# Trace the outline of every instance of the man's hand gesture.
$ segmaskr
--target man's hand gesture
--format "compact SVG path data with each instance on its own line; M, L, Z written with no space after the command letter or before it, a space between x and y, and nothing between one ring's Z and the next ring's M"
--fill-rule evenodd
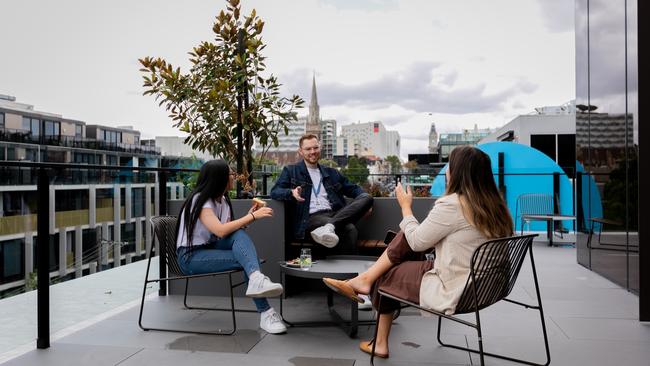
M291 191L294 198L299 202L304 202L305 200L301 195L302 191L302 187L300 186L298 186Z

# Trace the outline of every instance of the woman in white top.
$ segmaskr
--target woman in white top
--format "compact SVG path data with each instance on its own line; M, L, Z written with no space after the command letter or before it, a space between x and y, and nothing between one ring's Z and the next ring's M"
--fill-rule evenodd
M403 217L400 226L401 230L375 264L362 274L347 281L324 279L325 283L334 290L359 302L358 294L371 294L373 304L380 314L376 340L360 342L360 350L371 353L372 343L376 341L375 356L388 358L388 338L392 322L392 314L399 306L399 302L386 298L382 299L381 307L378 308L378 289L382 290L425 307L449 314L453 314L469 276L471 256L476 248L487 240L512 235L513 223L506 205L495 185L489 156L475 147L463 146L452 150L446 172L447 184L445 195L438 199L426 218L420 224L411 211L412 193L410 187L405 191L399 183L395 192ZM424 260L422 253L434 248L436 253L435 261Z
M286 327L281 317L269 304L265 297L280 296L284 290L281 285L273 282L260 272L259 262L254 244L251 239L242 228L256 220L271 217L274 211L267 207L258 207L255 201L246 215L235 220L228 192L234 185L234 174L224 160L211 160L203 165L198 176L196 187L183 204L176 231L178 263L185 274L191 275L243 268L248 280L246 296L252 297L258 311L261 315L260 327L269 333L276 334L286 332Z

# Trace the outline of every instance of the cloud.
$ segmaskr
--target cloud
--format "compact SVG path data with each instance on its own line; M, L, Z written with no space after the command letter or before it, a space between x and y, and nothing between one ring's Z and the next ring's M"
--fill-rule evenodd
M354 1L346 0L320 0L320 3L326 6L331 6L341 11L352 10L375 11L398 8L398 4L397 0L352 0Z
M352 85L336 82L319 82L317 77L318 102L321 107L340 106L373 110L398 106L404 110L416 113L425 113L429 112L453 114L462 114L492 111L502 109L504 104L512 97L533 92L537 89L538 85L522 78L506 89L488 94L486 83L482 82L467 86L455 87L459 74L457 70L449 70L440 63L430 62L420 62L409 65L406 69L393 73L382 75L372 80ZM297 71L279 78L286 81L286 87L292 93L299 91L300 95L311 95L307 92L311 86L311 72Z
M574 8L575 4L574 1L564 0L539 0L543 22L547 29L552 32L568 32L574 30Z

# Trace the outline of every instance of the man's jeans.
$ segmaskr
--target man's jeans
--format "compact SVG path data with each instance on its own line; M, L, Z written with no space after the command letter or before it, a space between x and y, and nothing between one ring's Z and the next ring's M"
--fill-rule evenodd
M182 271L188 275L192 275L237 269L244 269L245 276L247 281L250 274L260 269L257 255L254 244L244 230L240 229L223 238L211 237L210 241L206 244L192 247L181 247L177 248L178 263ZM270 306L266 298L254 298L253 300L259 313L269 310Z
M365 192L357 197L344 207L338 211L327 211L315 212L309 216L306 235L310 235L311 231L319 227L329 223L334 224L336 233L339 237L339 242L337 246L329 250L327 254L357 254L357 246L358 232L355 225L368 211L373 206L373 198Z

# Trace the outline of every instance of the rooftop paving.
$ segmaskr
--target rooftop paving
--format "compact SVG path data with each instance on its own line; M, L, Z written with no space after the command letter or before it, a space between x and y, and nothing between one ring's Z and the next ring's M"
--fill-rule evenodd
M270 335L258 328L259 315L248 313L237 313L238 331L232 336L210 336L185 333L142 331L137 324L139 302L146 263L142 261L51 287L52 340L50 349L35 350L36 295L32 292L0 301L0 361L4 365L138 365L184 365L289 365L294 366L369 365L369 357L358 350L359 339L350 339L339 327L290 328L286 335ZM617 285L577 264L575 249L567 247L549 247L540 242L533 245L549 335L552 365L647 365L650 358L650 324L638 321L638 298ZM437 321L411 309L405 309L395 323L390 339L390 359L376 359L376 365L479 365L478 357L463 351L439 347L435 339ZM502 301L481 312L486 351L506 353L540 362L545 359L538 313ZM185 310L178 296L158 297L153 287L146 303L145 322L205 330L228 326L228 313ZM285 316L294 320L328 320L324 292L311 291L290 296L285 302ZM473 329L443 321L443 338L462 344L477 345ZM510 298L533 303L535 291L527 261ZM226 304L226 298L192 297L192 301L205 305ZM371 338L373 327L363 326L358 330L360 339ZM487 365L510 365L514 363L486 357ZM237 307L254 308L250 299L239 298ZM336 306L347 306L346 299L335 297ZM373 313L360 313L361 318L370 318ZM278 300L273 300L272 305L278 308Z

